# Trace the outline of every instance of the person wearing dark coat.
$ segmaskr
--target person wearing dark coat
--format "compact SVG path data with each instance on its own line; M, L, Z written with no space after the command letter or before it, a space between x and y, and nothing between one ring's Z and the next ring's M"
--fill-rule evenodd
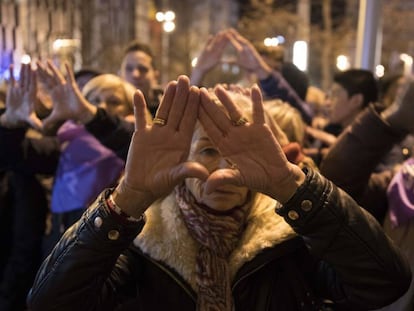
M311 168L299 166L288 161L275 134L265 120L261 92L257 86L252 88L250 98L227 91L221 86L216 87L213 94L206 89L190 86L187 76L180 76L177 81L170 82L153 122L145 120L146 103L142 92L137 91L134 98L135 112L135 131L130 146L124 175L117 187L104 190L78 222L68 229L50 255L42 264L28 298L29 310L316 310L331 308L338 310L368 310L386 305L400 297L407 289L411 280L411 273L405 259L383 232L378 222L348 195ZM251 101L248 109L241 108L240 101Z

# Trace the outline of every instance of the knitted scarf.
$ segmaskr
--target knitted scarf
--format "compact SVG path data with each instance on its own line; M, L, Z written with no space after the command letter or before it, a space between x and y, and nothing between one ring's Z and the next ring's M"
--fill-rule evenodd
M240 237L245 227L246 217L250 204L247 203L242 206L234 208L224 213L217 212L204 205L197 203L194 197L184 184L180 184L175 189L177 202L185 222L190 234L199 244L198 252L196 260L196 280L198 288L197 311L231 311L233 304L228 263L228 258L237 245Z

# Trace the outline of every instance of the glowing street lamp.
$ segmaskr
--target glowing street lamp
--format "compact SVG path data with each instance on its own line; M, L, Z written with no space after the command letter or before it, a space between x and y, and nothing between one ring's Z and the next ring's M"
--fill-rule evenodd
M284 43L285 42L285 38L284 37L279 35L280 36L274 37L268 37L264 39L264 45L267 47L274 47Z
M174 12L170 10L164 12L160 11L156 13L155 17L158 22L162 23L163 31L161 37L162 42L161 43L162 47L161 58L161 63L162 73L161 75L162 83L165 84L167 83L169 78L168 74L169 70L169 33L175 30L176 25L174 21L176 16Z
M308 47L307 42L303 41L296 41L293 46L293 62L300 70L305 71L307 70L308 62Z
M163 30L168 33L174 31L175 29L175 24L174 22L175 18L175 14L174 12L169 10L170 11L162 12L160 11L156 13L155 17L158 22L163 23Z
M409 55L405 53L401 53L403 54L400 54L400 59L404 64L404 75L410 75L412 72L413 62L413 58Z
M349 69L350 67L350 63L348 57L345 55L339 55L336 59L336 66L340 71L344 71Z

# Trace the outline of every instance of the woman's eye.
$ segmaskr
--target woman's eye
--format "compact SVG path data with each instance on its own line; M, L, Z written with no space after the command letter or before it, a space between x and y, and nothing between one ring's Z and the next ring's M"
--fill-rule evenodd
M218 150L214 148L203 148L200 152L201 155L209 156L213 156L218 155Z

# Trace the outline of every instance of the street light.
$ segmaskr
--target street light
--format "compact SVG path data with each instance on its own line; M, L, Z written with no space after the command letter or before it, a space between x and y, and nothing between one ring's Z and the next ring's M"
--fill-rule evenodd
M158 22L162 23L163 28L161 45L162 47L161 57L162 75L162 83L165 84L168 82L169 76L168 78L169 66L169 33L175 30L175 13L170 10L164 12L160 11L156 13L155 17Z
M413 63L413 58L409 55L405 53L401 53L403 54L400 54L400 60L403 62L404 66L404 75L411 75L412 71Z
M293 62L300 70L305 71L307 70L308 60L308 49L307 42L303 41L295 41L293 47Z
M344 71L349 69L350 67L350 63L348 57L345 55L339 55L336 59L336 66L340 71Z
M264 39L264 45L267 47L274 47L284 43L285 42L285 38L282 36L280 35L276 37L268 37Z

